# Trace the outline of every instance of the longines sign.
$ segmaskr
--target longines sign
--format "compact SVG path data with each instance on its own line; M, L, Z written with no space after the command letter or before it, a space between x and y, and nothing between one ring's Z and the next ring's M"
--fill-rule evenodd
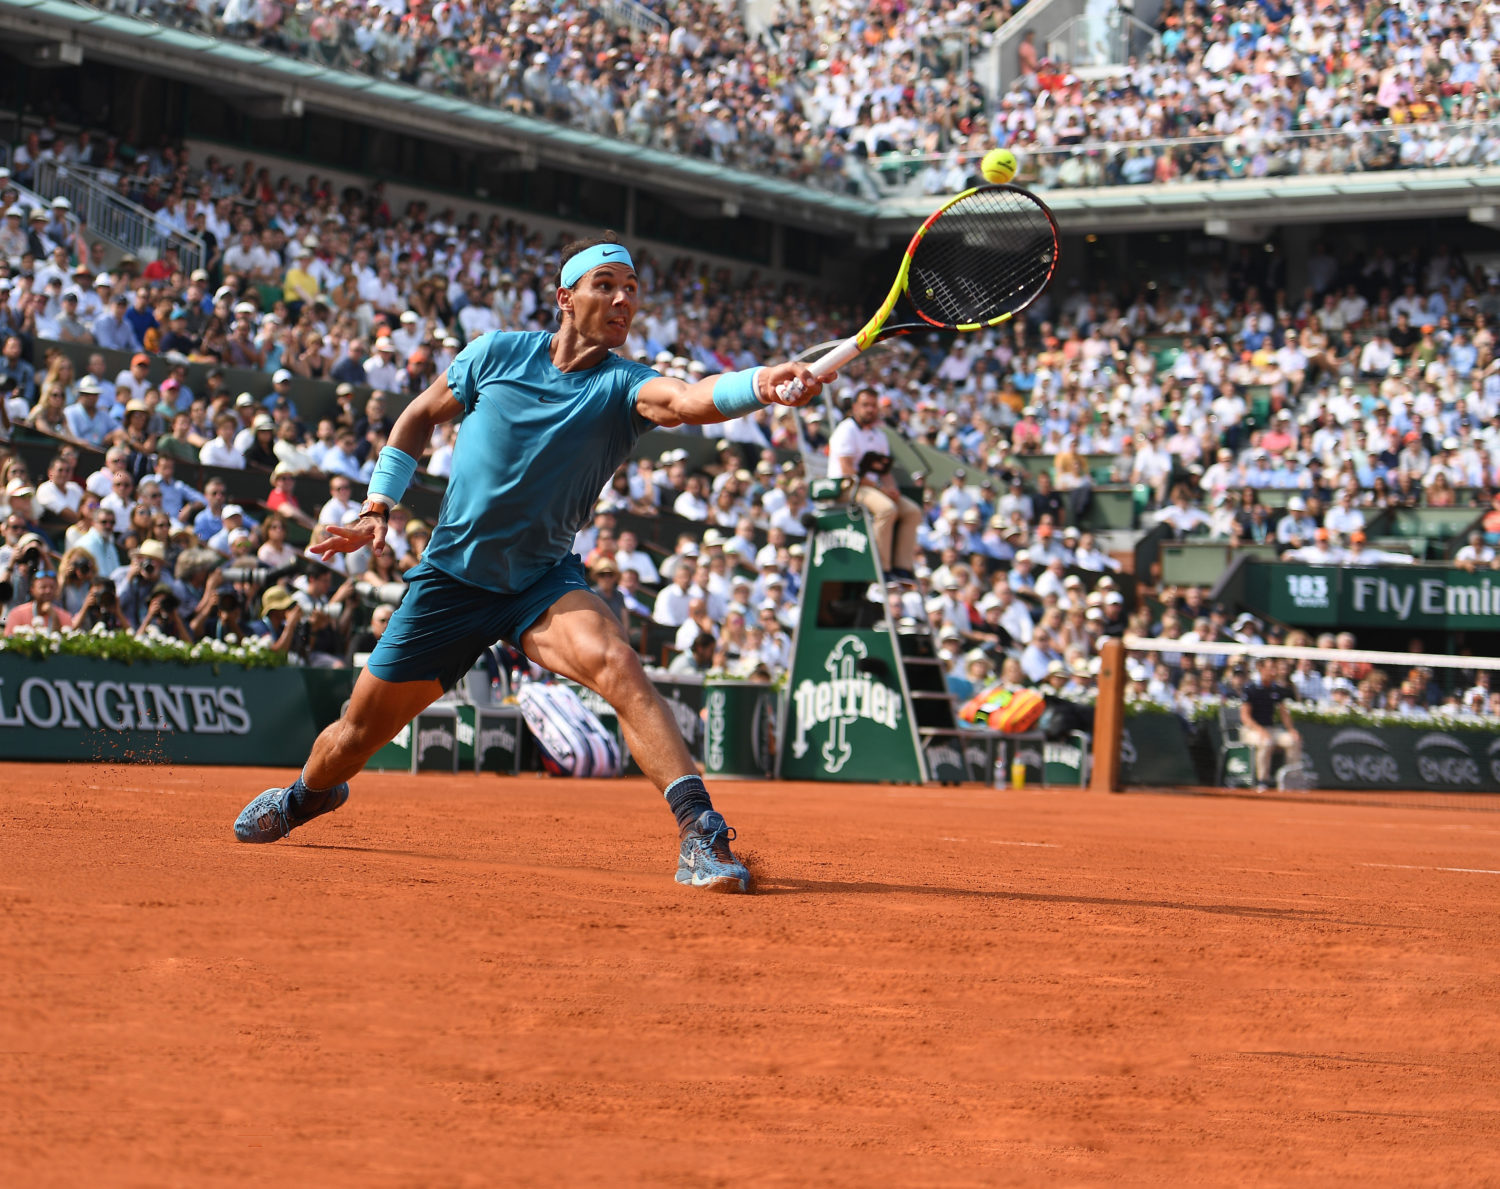
M13 693L5 688L5 679L0 676L0 728L29 727L45 731L58 728L114 731L168 731L214 735L250 733L252 722L241 686L165 684L159 681L101 681L33 676L24 679Z
M262 670L175 664L127 664L62 656L39 661L0 654L0 759L118 760L163 763L301 765L319 729L334 717L352 685L352 672L330 673L299 669Z

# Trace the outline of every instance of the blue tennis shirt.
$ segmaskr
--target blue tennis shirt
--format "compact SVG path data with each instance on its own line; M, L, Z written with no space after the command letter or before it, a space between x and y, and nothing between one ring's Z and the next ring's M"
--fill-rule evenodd
M575 372L558 371L548 354L552 337L549 332L493 332L467 345L446 372L450 389L467 413L455 447L449 484L423 561L463 582L502 593L522 592L571 551L574 535L589 520L602 490L649 424L635 411L639 389L658 373L611 353L592 369Z

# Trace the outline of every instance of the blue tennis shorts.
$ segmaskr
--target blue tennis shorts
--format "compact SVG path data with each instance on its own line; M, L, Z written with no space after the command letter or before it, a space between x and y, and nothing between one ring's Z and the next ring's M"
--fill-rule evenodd
M591 590L581 560L570 553L523 591L505 594L469 585L424 562L408 573L409 589L371 655L367 667L376 677L392 683L438 679L446 690L455 686L472 668L483 651L502 638L519 646L521 637L556 601L571 590Z

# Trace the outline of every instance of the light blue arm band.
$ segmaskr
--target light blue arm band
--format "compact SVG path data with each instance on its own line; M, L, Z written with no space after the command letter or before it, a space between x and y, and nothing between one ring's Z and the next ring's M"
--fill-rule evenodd
M417 460L400 449L387 445L381 451L368 485L368 496L389 500L393 506L400 502L417 468Z
M727 419L741 417L765 407L757 395L756 377L764 368L757 367L744 371L723 373L716 378L712 395L713 402L718 411Z

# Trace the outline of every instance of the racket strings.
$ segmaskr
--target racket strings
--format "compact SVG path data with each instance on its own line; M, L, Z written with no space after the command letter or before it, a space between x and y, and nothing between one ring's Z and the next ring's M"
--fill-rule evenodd
M1005 189L981 189L952 204L933 221L913 255L908 284L908 296L924 318L949 326L986 323L1026 307L1050 281L1058 250L1054 223L1040 205L1023 192Z

